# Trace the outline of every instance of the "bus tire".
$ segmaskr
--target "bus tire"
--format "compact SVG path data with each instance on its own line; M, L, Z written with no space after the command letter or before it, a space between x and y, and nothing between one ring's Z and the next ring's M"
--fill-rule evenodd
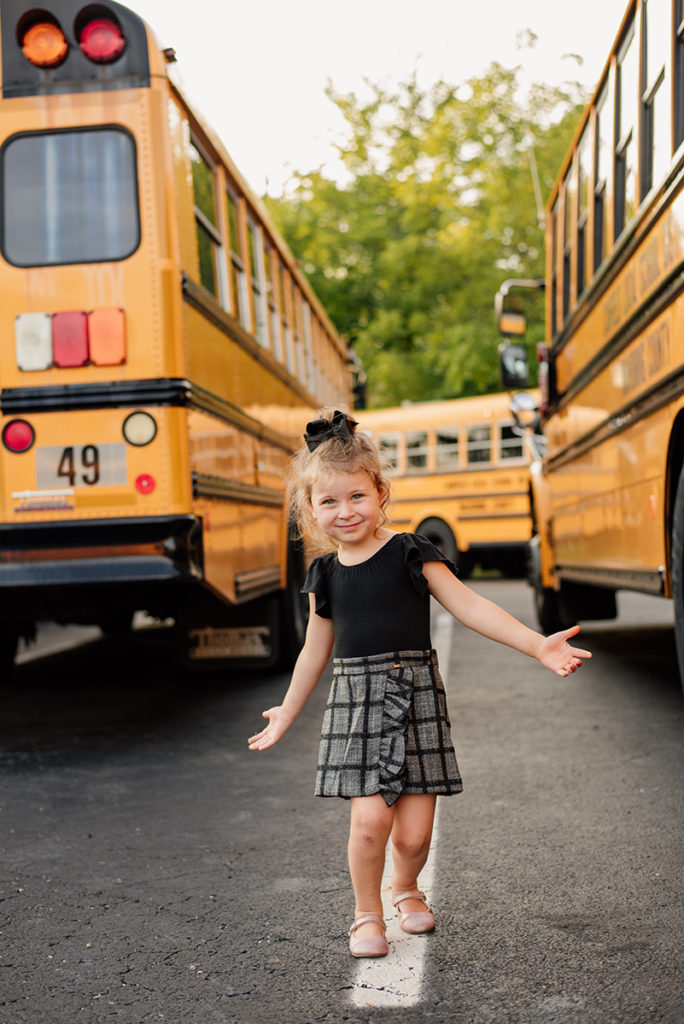
M674 607L674 631L680 680L684 688L684 466L680 473L675 496L671 542L671 569L672 591Z
M455 563L459 564L459 550L453 533L449 526L442 520L436 517L432 517L423 521L415 532L431 541L443 555Z
M300 545L292 540L288 542L286 587L280 595L279 636L279 667L286 669L292 668L304 643L308 621L309 605L308 595L302 594L300 589L304 581L306 573L303 552Z
M569 621L561 600L560 593L551 588L543 587L541 573L541 563L539 553L539 538L536 534L530 542L528 567L529 575L529 582L533 590L536 615L540 627L545 636L570 627L573 623Z

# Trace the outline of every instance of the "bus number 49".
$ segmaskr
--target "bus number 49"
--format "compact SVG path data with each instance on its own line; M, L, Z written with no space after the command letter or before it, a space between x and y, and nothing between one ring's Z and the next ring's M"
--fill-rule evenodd
M75 447L65 447L62 453L56 476L67 479L70 487L77 485L77 475L80 475L79 484L93 485L97 483L100 477L99 449L94 445L84 445L75 457Z

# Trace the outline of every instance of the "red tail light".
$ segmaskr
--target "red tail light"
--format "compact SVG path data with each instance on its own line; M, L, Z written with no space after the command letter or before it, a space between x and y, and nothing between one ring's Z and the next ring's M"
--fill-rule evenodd
M35 433L33 428L27 421L20 419L15 419L7 423L4 428L2 434L2 440L5 447L10 451L16 453L22 453L29 450L33 444L35 439Z
M119 26L113 19L104 17L96 17L81 28L79 36L79 42L82 52L91 60L97 63L111 63L120 57L125 48L125 39Z
M83 366L89 359L88 343L88 327L86 314L82 312L63 312L54 314L52 322L53 342L53 356L55 365L61 367L68 367Z

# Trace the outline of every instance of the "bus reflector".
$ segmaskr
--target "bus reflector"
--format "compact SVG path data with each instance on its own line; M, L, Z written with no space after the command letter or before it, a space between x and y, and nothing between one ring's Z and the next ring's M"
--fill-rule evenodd
M139 493L144 495L152 493L156 486L156 482L153 476L149 474L140 474L135 480L135 486Z
M15 453L22 453L30 449L34 442L35 438L35 433L33 428L27 421L20 419L15 419L7 423L4 428L2 434L2 439L3 443L8 450Z
M95 365L118 365L124 362L126 353L124 312L120 309L97 309L89 313L88 324L90 359Z
M15 342L17 366L20 370L33 371L47 369L52 365L52 317L46 313L28 313L19 315L15 319Z
M125 47L125 41L121 29L115 21L109 18L99 17L89 22L81 29L79 39L80 46L84 54L91 60L98 63L110 63L116 60L122 54Z
M52 326L53 356L55 365L61 367L75 367L84 365L88 360L88 326L86 313L80 312L62 312L54 314Z
M52 22L44 21L33 24L24 34L21 42L23 54L29 62L39 67L54 67L62 63L68 52L68 43L60 27Z

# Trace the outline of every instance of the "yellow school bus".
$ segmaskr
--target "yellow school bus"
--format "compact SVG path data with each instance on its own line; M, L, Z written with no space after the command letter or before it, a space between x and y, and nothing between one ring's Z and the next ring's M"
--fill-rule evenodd
M401 407L358 412L359 428L367 430L379 441L392 485L391 524L426 536L459 566L461 576L468 577L476 563L486 569L498 569L508 575L523 575L531 530L529 470L521 433L511 413L509 396L505 393L468 398L407 404Z
M547 337L540 353L546 457L532 476L537 531L533 544L535 592L541 625L549 631L576 618L608 618L616 614L615 591L630 589L674 599L678 657L684 678L684 181L684 14L682 0L634 0L628 5L597 88L580 121L548 202L546 228L547 264L545 286ZM517 289L504 286L499 305L503 312ZM504 385L520 386L523 377L504 370ZM510 348L503 367L511 367Z
M141 17L117 3L57 0L35 7L26 0L0 0L2 79L0 155L0 437L0 644L5 662L11 661L18 637L31 635L37 620L99 624L105 629L121 628L138 609L160 619L173 617L189 660L200 666L231 658L235 664L269 663L295 653L304 626L298 591L304 558L289 539L283 492L286 467L313 409L351 400L348 352L255 195L250 190L217 137L189 106L174 81L174 52L162 52Z

